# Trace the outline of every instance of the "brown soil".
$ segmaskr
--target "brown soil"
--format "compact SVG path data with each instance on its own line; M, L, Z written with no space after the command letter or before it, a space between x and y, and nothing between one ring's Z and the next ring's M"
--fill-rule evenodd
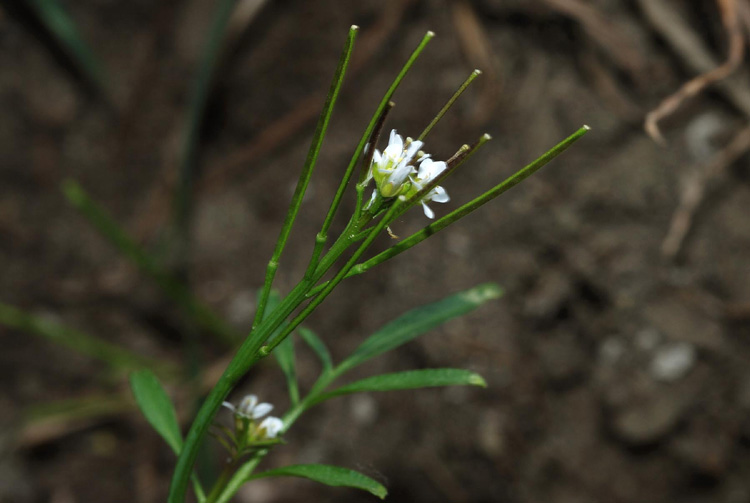
M747 158L742 157L712 180L678 256L667 260L660 251L687 176L717 154L746 120L737 102L719 88L692 100L664 124L667 146L656 145L642 130L643 115L696 73L634 1L360 1L271 1L238 34L223 60L211 99L199 151L203 182L196 194L188 274L196 294L241 329L250 325L255 297L312 134L315 119L350 23L362 26L357 67L347 79L311 187L277 277L277 286L286 292L303 273L313 240L345 165L373 109L406 57L429 28L438 34L397 93L388 126L415 136L475 66L486 73L432 133L426 148L441 159L486 131L495 139L446 185L453 201L433 207L440 215L492 186L586 123L593 131L549 167L462 222L364 276L347 280L307 322L341 359L366 335L404 311L489 280L503 285L506 296L361 369L359 375L426 367L469 367L487 378L488 389L441 389L341 398L310 412L269 459L269 465L319 461L357 469L387 484L392 502L741 502L750 500L750 266L750 232ZM63 200L58 184L73 176L140 240L157 253L164 237L189 91L216 1L82 1L65 3L111 76L111 106L103 105L22 13L0 11L0 300L46 316L144 354L177 362L190 358L190 330L178 310ZM57 431L39 431L23 419L29 407L54 400L116 394L125 389L125 377L108 375L103 365L27 333L0 328L0 502L163 502L175 460L136 412L63 423ZM263 481L249 485L236 502L373 501L370 495L301 481ZM705 0L682 12L696 36L722 59L725 43L715 3ZM285 389L279 369L271 361L255 368L236 393L255 392L284 410ZM209 365L226 353L218 342L201 337L198 359ZM318 369L313 355L299 348L299 373L304 388ZM403 237L426 222L417 209L392 230ZM190 417L190 400L181 400L180 413Z

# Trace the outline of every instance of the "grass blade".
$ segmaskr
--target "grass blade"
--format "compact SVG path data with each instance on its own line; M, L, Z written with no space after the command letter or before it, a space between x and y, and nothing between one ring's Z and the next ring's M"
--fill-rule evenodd
M46 317L31 314L4 303L0 303L0 324L15 329L41 336L55 343L87 356L104 362L114 369L119 370L135 370L145 368L160 369L166 373L174 373L174 369L158 361L137 354L119 346L65 326Z
M179 282L172 276L164 271L154 259L123 230L105 210L95 203L80 185L76 181L69 179L63 182L63 191L69 202L80 211L99 232L117 248L119 252L128 258L143 272L152 278L165 293L182 308L185 313L189 315L196 324L208 331L229 346L233 346L240 336L220 317L199 301Z
M221 55L225 40L228 25L237 0L220 0L209 31L208 37L192 87L187 111L186 126L182 145L178 180L173 201L173 224L175 228L175 250L177 267L183 267L187 262L187 253L189 226L192 210L192 198L196 176L197 155L202 127L207 105L217 70L221 61Z
M103 72L102 67L88 44L84 40L75 24L61 3L57 0L25 0L26 4L38 17L42 24L71 60L75 66L81 73L97 90L104 98L110 98Z

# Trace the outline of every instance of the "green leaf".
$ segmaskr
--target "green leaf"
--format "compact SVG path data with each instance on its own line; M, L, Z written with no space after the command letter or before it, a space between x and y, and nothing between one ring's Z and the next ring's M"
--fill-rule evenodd
M306 328L302 327L297 330L300 336L316 354L320 360L323 367L323 373L327 373L331 371L333 365L329 351L321 339L312 331Z
M109 94L105 84L102 68L90 47L84 40L75 24L66 11L62 4L57 0L26 0L27 4L37 15L41 23L64 52L70 57L72 62L91 84L95 85L102 96L109 99Z
M294 340L292 334L280 343L278 347L273 352L274 355L285 376L292 405L296 405L299 401L299 393L296 372L295 359Z
M265 477L271 477L288 476L305 478L331 486L339 486L350 487L367 491L376 496L383 499L387 496L387 490L383 485L372 479L356 471L336 466L315 464L307 465L292 465L259 473L252 476L249 480Z
M296 363L293 337L290 335L285 339L274 349L273 354L277 361L285 377L292 405L296 405L299 401L299 392L296 371ZM271 290L267 300L267 307L269 312L273 311L281 302L281 298L280 293L276 290ZM275 338L278 334L283 326L283 325L272 334L271 339Z
M322 395L314 402L318 403L336 396L361 392L375 392L401 390L431 387L456 386L468 385L486 387L486 382L480 375L467 370L444 368L442 369L435 369L415 370L379 375L357 381L341 387L328 393Z
M498 298L502 295L502 291L498 285L491 283L486 283L465 291L458 293L439 301L410 311L383 327L364 341L336 370L340 374L372 358L402 345L451 319L470 312L490 300Z
M154 374L147 370L132 372L130 379L131 388L140 409L148 421L152 426L178 456L182 448L182 437L174 408L170 399Z
M107 211L92 199L82 186L72 179L65 179L62 185L62 189L69 203L82 213L97 230L104 237L123 255L133 262L141 271L151 277L163 291L168 296L197 324L230 347L234 347L240 336L228 323L195 297L191 293L185 285L163 269L152 256L131 237L112 217Z
M109 343L98 338L63 325L47 317L32 314L0 302L0 324L46 338L55 343L90 357L103 361L113 368L119 370L134 370L149 367L162 369L165 374L173 373L175 369L170 366L137 354L117 345Z

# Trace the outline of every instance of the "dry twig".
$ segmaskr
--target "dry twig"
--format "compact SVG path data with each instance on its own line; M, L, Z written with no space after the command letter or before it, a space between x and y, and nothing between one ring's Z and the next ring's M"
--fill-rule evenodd
M478 124L482 124L491 118L497 105L501 89L500 76L500 66L492 50L489 38L477 14L471 4L465 0L453 2L452 15L453 23L462 48L472 68L481 68L484 74L481 84L479 97L476 104L473 121Z
M675 258L680 250L693 221L694 216L705 196L709 183L722 175L728 167L740 157L750 150L750 126L746 126L737 133L725 148L720 151L707 163L692 170L693 175L687 179L681 194L680 203L673 215L668 233L662 244L661 250L663 255L670 259Z
M647 114L644 127L647 133L656 141L664 144L664 139L658 126L658 122L674 113L687 99L699 93L709 85L726 78L738 68L743 59L745 43L736 9L736 0L717 0L717 5L720 11L723 26L729 42L728 56L725 62L711 70L701 74L682 85L675 93L663 100L657 108ZM642 8L654 18L653 12L660 12L660 16L664 16L669 9L658 0L640 0ZM674 20L680 18L673 12L667 16L669 20L660 19L660 27L674 33ZM690 30L683 30L680 35L685 38L684 31Z

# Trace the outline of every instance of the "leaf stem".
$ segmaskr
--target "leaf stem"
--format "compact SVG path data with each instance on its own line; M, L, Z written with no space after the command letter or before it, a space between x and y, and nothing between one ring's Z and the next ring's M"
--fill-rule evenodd
M394 246L384 251L372 258L352 268L351 275L360 274L396 256L464 217L521 182L530 176L563 152L590 130L589 126L584 126L537 159L505 180L501 183L483 194L420 230Z
M360 28L352 24L336 70L322 111L320 115L306 160L279 236L271 259L267 267L265 280L252 326L256 328L264 317L266 306L281 255L286 245L293 224L299 211L300 207L318 157L320 149L328 127L335 103L339 94L350 59L357 33ZM316 244L311 263L317 260L322 248ZM325 229L320 234L324 243L327 229Z
M414 63L426 46L434 36L433 31L428 31L425 35L420 43L411 55L389 88L378 106L357 147L352 157L340 183L322 227L322 234L326 234L332 223L334 217L337 211L346 188L352 176L355 167L379 119L390 102L393 95L403 79Z
M468 87L482 72L476 68L456 91L453 95L433 119L419 136L416 140L423 141L425 137L429 134L434 127L443 117L454 103Z

